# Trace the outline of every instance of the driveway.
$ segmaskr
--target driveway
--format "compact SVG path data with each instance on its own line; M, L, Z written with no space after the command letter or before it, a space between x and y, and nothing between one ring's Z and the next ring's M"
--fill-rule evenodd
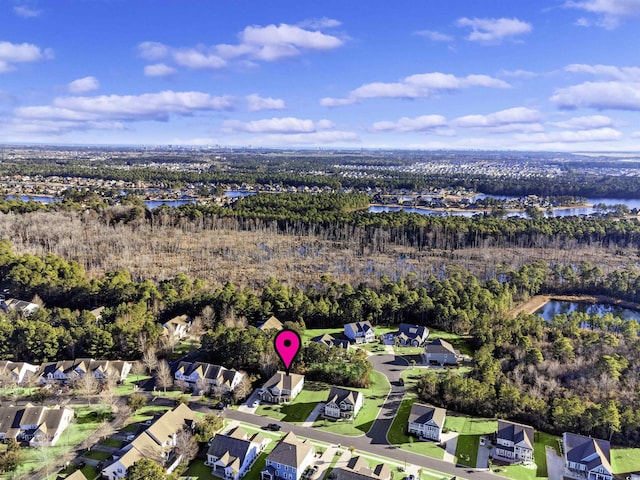
M563 458L556 453L555 449L547 445L545 450L547 463L548 476L549 480L563 480L564 464Z
M258 408L252 406L254 402L260 400L258 393L258 389L255 389L252 393L246 400L244 403L238 406L238 411L250 413L255 413Z
M307 427L312 427L314 422L323 410L325 406L324 402L319 402L314 408L305 421L302 425L302 426Z
M400 406L406 390L405 387L398 384L402 373L407 367L406 361L401 357L393 355L374 355L368 358L372 363L375 370L384 374L391 384L391 390L372 426L366 434L371 440L373 444L379 444L388 445L387 433L395 417Z
M476 462L476 468L488 469L488 459L492 449L488 446L489 444L488 440L485 438L485 445L479 445L478 450ZM485 437L480 437L483 438Z
M455 459L455 454L459 433L457 432L450 432L446 433L441 433L441 441L446 444L445 454L444 455L443 460L454 463Z

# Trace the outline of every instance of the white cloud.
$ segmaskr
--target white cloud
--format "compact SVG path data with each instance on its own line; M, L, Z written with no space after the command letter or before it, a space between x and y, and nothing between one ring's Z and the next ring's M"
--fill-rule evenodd
M297 26L310 29L317 30L325 28L334 28L340 26L341 22L335 19L324 17L316 19L309 19L298 23Z
M156 77L168 76L176 73L177 71L176 69L167 65L163 63L156 63L158 64L153 64L145 66L144 71L145 76Z
M613 126L613 121L610 117L602 115L594 115L590 116L586 116L574 117L564 121L556 122L552 122L551 125L561 128L579 130L588 130Z
M583 73L592 74L598 76L611 78L616 80L629 81L640 81L640 67L620 67L609 65L595 64L597 65L579 64L570 64L565 67L565 71L573 73Z
M13 12L18 16L25 18L34 18L39 16L43 11L30 7L26 5L18 5L13 7Z
M4 41L0 42L0 73L8 72L13 70L16 63L27 63L45 60L52 59L54 55L53 50L49 49L42 49L35 45L27 43L16 44Z
M468 40L485 44L498 44L507 38L528 33L532 31L532 27L529 23L513 18L472 18L462 17L455 23L461 27L471 27L472 31L467 38Z
M633 137L631 138L640 138L640 131L635 131L637 132L633 132L631 136Z
M512 124L518 124L535 123L541 121L541 114L537 110L524 107L517 107L500 111L486 115L471 115L460 117L454 120L452 124L459 127L472 128L488 128L502 126Z
M321 132L290 134L277 134L260 137L252 140L252 143L256 144L278 146L286 145L290 146L313 145L340 145L346 143L352 143L361 141L355 133L347 131L322 131Z
M582 107L599 109L600 110L608 109L637 111L640 110L640 82L630 82L613 81L609 82L587 82L577 85L565 88L557 89L550 100L563 108L573 109Z
M91 76L81 78L77 79L71 82L67 85L67 88L70 93L77 94L85 93L90 91L97 90L100 86L99 82L95 77Z
M25 119L49 120L92 121L98 122L111 121L135 121L146 120L167 121L171 115L189 115L199 111L207 111L228 110L232 108L232 98L224 96L215 97L205 93L191 91L185 92L163 91L164 92L138 95L126 95L59 97L54 100L52 105L23 107L16 109L14 113L16 118Z
M401 132L431 131L438 128L447 126L447 121L445 117L440 115L425 115L414 118L404 117L395 122L387 121L377 122L373 124L373 130L379 132L386 131Z
M264 133L297 134L295 133L312 133L321 130L328 130L334 128L335 125L329 120L322 120L315 122L311 120L292 117L285 117L281 118L275 118L258 120L247 122L243 122L235 120L228 120L223 123L223 128L228 131L237 132Z
M515 135L515 137L518 141L530 143L554 143L558 142L567 143L590 142L616 141L622 138L622 133L612 128L601 128L597 129L574 131L563 131L543 133Z
M517 70L501 70L500 73L501 75L509 77L524 78L531 78L537 76L536 72L532 72L527 70L519 69L515 69Z
M139 55L143 58L147 60L153 61L162 59L168 56L170 52L170 48L168 46L158 42L149 41L145 41L138 45L138 49Z
M179 65L195 69L217 69L226 66L227 62L218 55L205 53L199 51L195 49L174 50L172 53L174 61Z
M375 82L363 85L350 92L346 99L327 97L321 100L321 105L331 107L347 105L355 103L362 99L371 98L403 98L407 99L424 98L430 98L443 91L454 91L477 86L489 88L510 88L509 84L501 80L485 75L469 75L465 77L458 77L454 75L437 72L410 75L399 82L386 83L382 82Z
M437 31L429 30L423 30L415 33L418 35L425 37L434 42L452 42L454 39L454 37Z
M564 5L568 8L578 9L592 13L598 16L598 22L595 24L609 29L615 28L619 25L620 21L626 18L631 18L640 17L640 0L583 0L579 1L573 0L567 0ZM583 19L583 26L591 25L587 19Z
M249 111L254 112L265 110L278 110L285 109L286 107L285 101L281 99L277 99L270 97L266 97L266 98L254 93L246 97L247 105Z

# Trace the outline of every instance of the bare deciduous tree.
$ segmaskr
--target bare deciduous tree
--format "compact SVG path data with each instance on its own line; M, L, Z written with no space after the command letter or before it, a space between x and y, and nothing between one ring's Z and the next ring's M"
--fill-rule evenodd
M233 396L237 401L241 401L247 398L251 394L252 388L251 382L245 372L242 372L243 374L242 380L236 386L233 392Z
M149 346L143 350L142 361L146 368L149 374L150 374L156 369L158 365L158 361L157 354L155 347Z
M173 378L170 367L166 360L160 360L158 362L155 374L156 382L159 387L163 388L165 394L167 387L173 386Z
M81 396L87 399L88 405L91 405L91 397L96 393L98 386L98 382L94 376L91 372L87 372L75 380L74 385L78 390Z
M188 464L197 456L199 448L192 432L182 428L176 435L176 439L175 452L177 456L182 456L181 461L182 464Z

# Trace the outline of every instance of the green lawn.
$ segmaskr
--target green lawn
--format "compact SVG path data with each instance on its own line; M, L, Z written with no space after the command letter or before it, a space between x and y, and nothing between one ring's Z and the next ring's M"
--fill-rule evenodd
M212 467L207 466L204 464L204 460L195 460L189 464L189 467L185 473L181 477L180 475L180 480L184 480L188 477L194 480L212 480L219 477L214 477L211 472L212 471Z
M161 414L172 408L165 406L148 405L141 408L134 413L130 418L128 422L129 424L134 423L143 422L147 420L151 420L156 414Z
M16 471L17 476L30 472L39 470L46 465L54 466L56 462L68 452L73 450L101 426L106 410L103 406L95 406L90 408L86 407L73 408L78 416L75 420L65 431L61 436L55 446L43 448L23 448L23 457L21 462ZM14 478L10 474L1 474L0 479ZM51 468L51 478L56 478L54 474L53 468Z
M372 372L372 383L370 387L365 389L353 389L360 391L364 396L364 403L353 423L320 419L314 423L313 427L339 434L351 436L359 436L368 431L371 427L390 390L390 384L384 375L379 372Z
M267 416L275 419L295 423L303 423L308 417L318 403L326 401L329 392L329 388L326 384L319 382L305 382L305 386L298 396L289 404L276 405L268 404L261 404L255 412L259 415Z
M302 333L301 337L303 344L308 343L313 338L325 334L329 334L334 335L344 333L344 328L330 328L326 329L307 329Z
M440 459L444 458L444 449L440 448L436 442L424 441L419 440L415 436L406 434L406 430L409 416L411 410L411 406L415 403L416 399L405 396L389 431L386 437L390 443L397 446L402 449L416 453Z
M92 450L87 452L83 455L83 459L84 458L100 461L105 460L111 457L111 454L103 451L97 450Z
M640 448L623 448L619 449L617 448L610 451L612 468L614 473L619 474L640 471Z
M534 434L534 460L536 464L536 469L529 468L518 465L502 467L498 473L507 477L519 480L539 480L547 478L546 446L551 446L559 455L559 443L560 437L537 431Z
M120 396L124 396L129 395L134 392L134 385L139 382L152 378L147 375L140 375L130 374L125 380L124 382L116 387L116 395Z
M455 455L457 463L475 468L476 464L480 436L486 434L494 433L497 428L497 420L475 417L446 415L445 424L446 430L459 432Z

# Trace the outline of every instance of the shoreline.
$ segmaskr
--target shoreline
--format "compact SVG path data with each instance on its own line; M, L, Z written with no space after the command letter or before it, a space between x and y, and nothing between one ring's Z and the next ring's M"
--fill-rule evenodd
M550 295L536 295L507 312L508 316L516 316L522 312L529 314L533 314L538 310L551 301L562 301L580 303L591 303L589 304L601 303L628 309L640 312L640 303L636 303L611 297L604 295L559 295L552 294Z
M478 213L491 213L492 209L469 209L458 207L438 207L416 206L410 205L390 204L370 203L369 208L373 207L386 208L396 208L405 209L412 208L418 210L445 212L468 212L473 214ZM553 207L552 210L567 210L575 208L592 208L593 204L579 204L571 206L563 206ZM527 211L524 209L506 209L506 213L521 213ZM540 211L544 212L548 209L544 209L537 207Z

